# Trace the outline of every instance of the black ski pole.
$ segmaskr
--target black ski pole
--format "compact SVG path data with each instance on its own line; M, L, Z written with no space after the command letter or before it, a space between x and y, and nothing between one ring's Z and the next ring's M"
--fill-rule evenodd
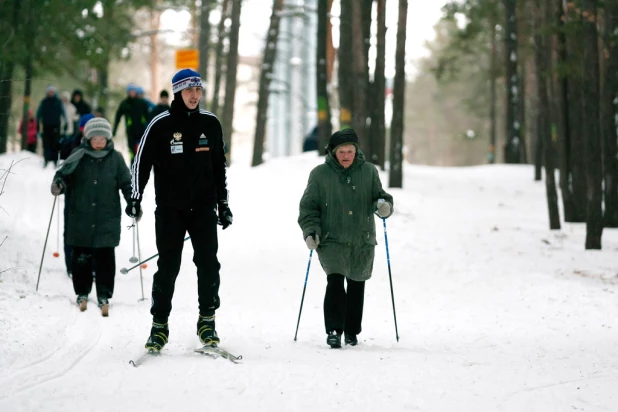
M57 199L57 196L54 196L54 199L51 213L47 232L45 239L40 266L38 276L36 288L36 291L38 291L43 262L44 260L45 252L48 239L51 226L56 203Z
M303 291L301 301L299 313L296 330L295 334L294 341L297 341L297 335L299 327L300 320L303 306L306 289L311 262L313 251L314 250L310 250L310 253L307 268L306 275L304 283Z
M389 277L391 294L393 310L394 320L395 325L396 337L397 341L399 341L399 337L398 332L396 314L393 287L391 269L389 249L386 224L386 219L382 218L383 221L386 250Z
M125 275L132 270L149 261L153 259L158 256L160 255L158 253L146 259L127 269L128 268L122 268L120 271L121 274ZM186 241L190 239L190 236L189 236L185 238L184 241Z

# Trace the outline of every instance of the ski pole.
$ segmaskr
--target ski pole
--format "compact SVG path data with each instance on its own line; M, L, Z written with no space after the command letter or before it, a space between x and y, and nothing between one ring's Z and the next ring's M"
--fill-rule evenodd
M390 286L392 302L393 310L394 320L396 335L396 340L399 341L399 337L398 332L396 314L393 287L391 269L389 249L386 224L386 219L382 218L383 221L386 250L388 269Z
M300 320L303 306L306 289L311 262L313 251L314 250L310 250L310 253L307 268L306 275L304 283L303 291L301 301L299 313L294 341L297 341L297 335L299 327Z
M127 269L128 268L122 268L120 271L121 274L125 275L132 270L145 263L153 259L158 256L160 255L158 253L146 259ZM190 237L190 236L187 237L183 240L186 241L191 238Z
M135 220L134 223L128 228L132 229L133 251L132 257L129 260L130 263L135 263L139 261L135 254L136 242L136 231L135 229L136 225Z
M44 260L45 252L48 239L51 226L54 212L57 199L57 196L54 196L54 200L50 217L47 233L45 239L41 260L36 287L36 291L38 291L43 262Z
M134 218L134 226L135 224L134 233L136 234L137 240L138 256L138 260L141 260L141 255L139 239L139 234L138 223L137 219ZM140 273L140 277L141 289L142 298L137 301L142 301L146 300L144 296L143 284L143 280L142 267L141 264L139 268Z
M56 252L55 250L52 254L56 259L60 256L59 252L59 248L60 228L60 215L61 214L57 213L57 239ZM61 201L59 198L57 202L58 203L59 211L61 207Z

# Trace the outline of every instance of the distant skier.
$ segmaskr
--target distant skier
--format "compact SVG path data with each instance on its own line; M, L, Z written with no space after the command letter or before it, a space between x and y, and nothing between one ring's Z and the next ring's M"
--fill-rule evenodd
M226 162L221 124L215 115L199 108L199 102L202 95L202 81L198 72L184 68L172 78L174 98L170 110L159 115L149 124L132 167L132 204L128 206L126 212L131 217L140 216L142 195L148 181L151 170L154 166L156 200L155 223L157 248L159 253L158 268L153 280L151 313L153 317L152 328L145 347L150 351L158 351L167 343L169 335L168 323L175 282L180 269L184 238L188 230L195 254L193 260L197 268L199 310L197 333L203 345L216 345L220 341L215 329L215 312L219 307L220 264L217 258L218 243L217 222L225 229L232 224L232 214L228 205L228 193L226 179Z
M150 121L160 114L170 109L169 100L169 95L167 91L168 90L162 90L160 93L160 100L158 104L151 110L150 115Z
M149 112L155 107L155 105L152 101L145 97L145 93L144 89L140 86L136 86L136 93L138 98L144 100L148 106Z
M66 127L66 117L62 101L56 96L56 88L51 85L46 88L46 96L41 102L37 110L36 117L37 123L42 125L42 133L44 153L44 169L50 161L57 165L59 155L61 132L61 125L63 121Z
M80 89L75 89L71 96L71 102L76 108L78 117L80 118L85 115L92 113L91 106L84 100L83 93Z
M51 191L54 196L62 194L69 187L71 192L70 203L71 214L68 224L67 243L72 246L72 277L74 290L77 295L77 303L82 311L86 310L88 296L91 291L93 280L93 265L96 265L96 288L98 305L101 309L103 316L108 316L109 300L113 296L115 273L115 247L119 245L121 228L121 206L118 192L121 190L127 202L131 202L131 179L129 170L121 154L114 150L111 125L106 119L94 118L87 122L84 129L84 142L68 158L54 176Z
M27 147L23 148L32 153L36 153L37 141L37 122L31 109L28 112L27 129L26 142L26 146ZM18 133L21 134L23 133L23 118L19 124Z
M149 116L149 109L147 103L142 99L137 96L137 86L130 84L127 88L127 96L120 104L116 112L113 129L113 135L115 136L121 119L124 115L126 130L127 140L131 161L134 157L140 140L145 131Z
M71 96L70 93L65 91L61 93L61 99L65 113L66 119L66 125L62 125L64 131L59 142L60 148L60 159L66 160L73 148L73 144L79 119L80 117L75 106L70 101Z
M393 211L393 197L383 190L377 170L373 164L365 161L365 156L358 146L358 137L353 129L344 129L333 134L328 145L325 163L313 169L309 177L307 186L300 202L300 211L298 221L308 248L317 251L322 266L327 275L327 284L324 302L324 318L328 344L333 348L341 348L341 335L345 331L345 343L353 346L358 343L357 335L361 333L365 282L372 274L376 236L374 213L383 218L389 217ZM347 293L343 281L347 279Z

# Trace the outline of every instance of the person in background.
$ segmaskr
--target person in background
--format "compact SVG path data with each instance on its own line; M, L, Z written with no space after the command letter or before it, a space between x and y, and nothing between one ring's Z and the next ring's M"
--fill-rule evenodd
M36 119L38 124L42 124L42 134L40 128L39 131L42 135L44 152L44 168L52 161L56 166L59 158L61 126L64 120L65 127L67 121L63 105L61 101L56 94L56 88L52 85L47 87L45 98L41 102L37 110Z
M114 137L121 119L124 115L127 140L131 161L133 161L139 142L146 129L149 117L149 111L146 102L142 99L138 98L137 91L137 86L130 84L127 88L127 96L120 104L116 112L113 130Z
M35 120L34 116L32 109L28 110L27 133L26 145L25 149L32 153L36 153L37 139L37 132L38 128L36 118ZM23 119L19 122L18 134L22 135L23 130Z
M305 152L319 150L318 144L319 136L319 130L318 126L315 126L310 133L306 136L305 137L303 143L303 152Z
M61 99L65 113L66 119L66 125L62 125L64 131L60 139L60 159L66 160L73 149L73 143L77 126L80 116L78 115L76 107L70 102L70 93L65 91L61 93Z
M55 175L51 187L52 195L57 196L65 192L66 188L71 189L70 206L71 214L68 224L68 243L73 247L72 262L72 278L74 290L77 295L77 303L81 311L86 311L88 296L92 289L93 277L93 264L96 265L96 285L97 301L104 317L109 315L109 300L113 297L115 273L115 247L119 245L121 229L121 206L119 192L121 190L127 203L131 201L131 178L129 170L121 154L114 150L111 125L106 119L96 118L88 121L85 126L83 142L62 165Z
M148 107L149 111L151 111L155 106L155 104L147 98L145 97L145 93L144 89L140 86L137 86L136 90L137 94L137 97L145 101Z
M75 106L77 114L76 119L77 119L74 125L74 129L77 134L78 123L81 118L86 115L92 113L91 106L84 100L83 93L80 89L75 89L71 96L71 103Z
M151 121L158 115L170 109L169 100L169 95L167 91L168 90L162 90L160 93L160 100L158 104L151 110L150 115L150 121Z
M78 116L78 119L87 114L92 113L91 106L84 100L83 93L80 89L75 89L72 94L71 98L71 102L76 108Z
M315 167L310 174L307 186L300 202L298 222L302 230L307 247L312 250L316 250L321 264L327 276L327 284L324 301L324 318L328 345L332 348L341 348L341 335L345 331L345 343L354 346L358 343L357 335L361 332L364 299L365 281L371 277L375 250L377 244L374 212L381 218L388 218L393 212L393 197L383 190L376 167L367 161L358 146L358 138L354 130L348 128L333 134L330 139L324 164Z

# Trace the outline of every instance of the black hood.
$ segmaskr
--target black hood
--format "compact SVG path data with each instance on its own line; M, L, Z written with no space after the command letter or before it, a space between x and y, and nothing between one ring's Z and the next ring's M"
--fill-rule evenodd
M176 112L182 112L186 113L190 115L194 113L199 113L199 103L196 108L192 110L188 108L185 104L181 94L181 92L178 92L174 94L174 99L171 104L171 109Z

